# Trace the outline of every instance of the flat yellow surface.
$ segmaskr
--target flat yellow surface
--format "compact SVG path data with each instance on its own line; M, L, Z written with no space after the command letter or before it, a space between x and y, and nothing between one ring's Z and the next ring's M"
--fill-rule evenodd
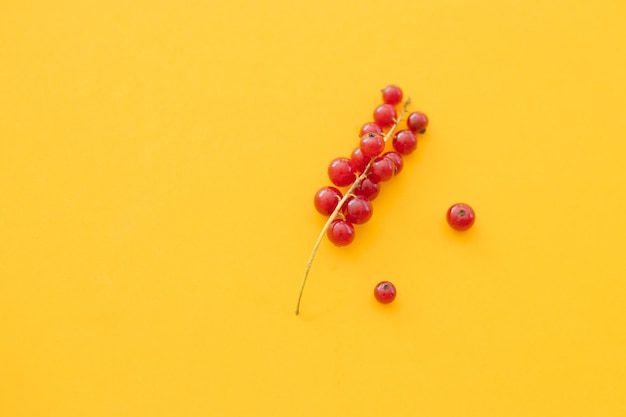
M626 3L622 1L312 1L94 1L3 1L0 10L0 416L93 417L219 416L626 417L626 47ZM399 177L384 185L371 222L358 228L355 244L339 249L324 241L314 263L299 318L294 315L297 294L308 255L324 220L312 207L313 192L329 183L325 172L330 159L348 155L357 143L357 132L380 100L379 89L392 82L400 85L432 122ZM478 221L468 233L454 233L443 220L447 207L460 200L475 206ZM383 278L399 287L396 302L384 307L373 300L372 289Z

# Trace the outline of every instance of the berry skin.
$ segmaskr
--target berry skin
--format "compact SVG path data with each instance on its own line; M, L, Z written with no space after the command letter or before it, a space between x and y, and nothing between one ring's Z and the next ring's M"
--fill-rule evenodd
M412 131L408 130L401 130L394 135L392 142L392 144L395 150L402 155L408 155L416 149L417 145L417 139L415 135Z
M413 112L408 116L407 121L407 127L415 134L420 133L424 134L428 125L428 117L424 113L420 112Z
M457 203L449 208L446 215L446 219L449 225L455 230L459 231L463 231L467 230L472 227L475 221L475 214L473 209L469 205L461 203Z
M402 170L403 166L403 161L402 157L399 153L391 151L384 154L381 156L390 160L391 160L394 166L394 176L399 174Z
M351 223L356 224L363 224L370 220L373 213L373 209L371 203L366 199L362 197L355 197L349 199L346 203L343 208L343 212L346 220Z
M375 123L374 123L368 122L370 123L365 123L361 128L360 132L359 137L362 137L370 132L378 134L382 134L382 129Z
M383 181L386 181L392 178L394 174L394 164L390 159L382 157L378 157L370 167L368 178L373 182L376 183Z
M351 155L351 163L353 168L356 172L360 173L364 171L368 163L370 162L371 158L365 156L362 151L358 146L353 151Z
M360 196L370 201L375 199L379 193L380 189L380 185L371 181L367 176L360 183L353 191L354 195Z
M375 288L374 293L375 299L381 303L386 304L391 303L395 299L396 295L396 288L391 282L387 281L383 281L378 284Z
M328 169L328 174L331 181L335 186L341 187L349 185L353 183L356 178L356 174L349 158L337 158L330 163Z
M345 220L339 219L335 219L331 224L327 231L327 235L330 241L337 246L345 246L350 244L354 239L355 233L354 228L352 224Z
M381 135L370 132L362 137L359 146L363 155L370 158L378 156L384 149L385 145L385 141Z
M314 205L318 212L324 215L328 216L332 214L342 197L341 191L334 187L324 187L319 190L315 195L314 200Z
M382 94L383 102L387 104L394 105L399 104L402 100L403 94L401 89L394 85L390 85L381 90Z
M374 119L377 125L384 129L392 126L397 116L395 108L389 104L383 104L375 108L374 114Z

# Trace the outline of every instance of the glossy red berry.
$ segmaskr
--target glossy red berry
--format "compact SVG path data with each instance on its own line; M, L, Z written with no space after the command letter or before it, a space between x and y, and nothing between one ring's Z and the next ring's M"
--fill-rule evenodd
M398 175L402 170L403 166L403 161L402 157L399 153L392 151L391 151L382 155L382 157L386 158L392 161L392 162L394 166L394 175Z
M403 155L408 155L416 149L417 145L417 139L415 135L412 131L408 130L401 130L394 135L392 142L393 148L399 153Z
M391 303L395 299L396 295L396 288L391 282L387 281L383 281L378 284L375 288L374 293L375 299L381 303L386 304Z
M318 212L324 215L328 216L332 214L342 197L341 191L334 187L324 187L319 190L315 195L314 200L314 205Z
M367 222L371 218L373 213L373 209L371 203L366 199L362 197L357 196L349 199L343 207L343 211L346 221L355 224L363 224Z
M428 125L428 117L424 113L420 112L413 112L408 116L407 121L407 127L414 133L425 133L426 129Z
M387 104L383 104L375 108L374 114L374 119L377 125L384 129L393 125L395 120L397 116L396 111L393 105Z
M328 174L331 181L335 185L341 187L349 185L353 183L356 178L356 174L349 158L337 158L331 162L328 168Z
M403 94L401 89L397 86L393 85L390 85L381 90L382 94L383 102L387 104L396 105L402 101Z
M370 158L378 156L383 151L385 146L385 142L382 135L370 132L361 138L359 146L363 155Z
M368 177L372 182L377 183L382 181L386 181L392 178L394 174L394 164L390 159L382 157L378 157L373 163L370 168Z
M458 231L463 231L467 230L472 227L475 221L475 214L473 209L469 205L461 203L457 203L449 208L446 215L446 219L449 225L454 229Z
M362 137L367 134L371 132L371 133L382 134L382 129L376 123L368 122L370 123L365 123L361 128L360 132L359 137Z
M374 183L370 178L366 177L360 183L353 191L354 195L360 196L366 199L371 201L375 199L379 193L380 189L380 185L378 183Z
M345 220L339 219L335 219L328 228L327 235L330 241L337 246L345 246L350 244L354 239L355 234L354 227L352 224Z
M368 163L370 162L371 158L365 156L359 147L358 147L353 150L350 158L353 168L355 172L360 173L364 171Z

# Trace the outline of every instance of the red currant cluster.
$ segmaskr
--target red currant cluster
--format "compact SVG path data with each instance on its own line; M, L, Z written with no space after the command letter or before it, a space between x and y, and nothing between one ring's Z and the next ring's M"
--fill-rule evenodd
M318 212L329 217L313 248L301 287L296 314L298 314L303 290L315 255L324 235L328 236L329 240L337 246L346 246L354 240L355 234L354 225L366 223L373 215L372 202L380 192L380 183L391 179L403 170L403 157L412 153L417 147L417 135L425 133L428 122L427 116L421 112L413 112L408 116L405 129L395 132L407 111L410 102L410 98L405 101L398 116L397 109L403 101L403 92L399 87L391 85L381 90L383 103L376 107L373 113L373 122L365 123L360 130L360 145L352 151L350 158L335 158L328 167L328 175L334 186L324 187L315 194L314 205ZM390 303L395 297L395 289L391 283L382 283L377 291L384 295L376 298ZM390 138L393 149L385 153L385 148ZM338 187L348 187L343 194Z
M354 240L355 232L354 225L363 224L371 219L373 212L372 201L378 196L381 183L390 179L401 172L403 167L403 157L413 152L417 146L417 135L425 132L428 122L426 115L420 112L412 112L407 119L407 128L394 133L405 112L410 100L405 103L398 119L396 107L402 102L403 94L399 87L391 85L382 90L383 103L376 108L373 114L374 122L365 123L360 129L360 143L352 152L350 158L335 158L328 167L328 175L334 186L324 187L315 194L314 205L318 212L333 219L326 231L329 240L337 246L346 246ZM393 150L384 153L388 139L392 139ZM344 195L337 187L349 187Z

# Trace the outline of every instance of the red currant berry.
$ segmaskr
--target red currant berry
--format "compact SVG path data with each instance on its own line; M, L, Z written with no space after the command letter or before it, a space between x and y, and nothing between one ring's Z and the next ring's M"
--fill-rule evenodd
M401 171L403 167L403 161L402 157L399 153L391 151L384 154L381 156L390 160L391 160L394 166L394 175L398 175Z
M375 108L374 114L374 119L377 125L384 129L393 125L397 116L395 108L389 104L383 104Z
M461 203L459 203L450 207L447 212L446 217L448 224L454 229L458 231L463 231L467 230L472 227L475 221L475 214L473 209L469 205Z
M315 195L314 199L314 203L315 207L319 213L329 216L335 209L338 203L341 199L342 195L341 191L334 187L324 187L319 190Z
M359 137L362 137L370 132L378 134L382 134L382 129L375 123L368 122L370 123L365 123L361 128Z
M339 219L335 219L328 228L327 235L330 241L337 246L345 246L350 244L354 239L355 234L354 227L352 224L345 220Z
M425 133L428 122L428 117L424 113L420 112L413 112L408 116L407 123L407 127L414 133Z
M394 85L390 85L380 91L382 92L383 102L387 104L395 105L401 102L403 95L402 90L398 87Z
M378 183L374 183L370 178L366 177L360 183L353 191L354 195L360 196L366 199L371 201L375 199L379 193L380 189L380 185Z
M350 159L344 158L337 158L331 162L328 168L328 174L331 181L334 185L341 187L349 185L355 181L356 177L353 166L352 165Z
M368 177L372 182L377 183L382 181L386 181L392 178L394 174L394 164L390 159L382 157L378 157L373 163L370 168Z
M383 151L385 146L385 142L380 134L376 134L370 132L362 137L359 146L364 156L369 157L375 157L379 155Z
M401 130L394 135L392 142L394 149L399 153L403 155L408 155L416 149L417 145L417 139L415 135L412 131L408 130Z
M395 299L396 295L396 288L392 283L387 281L383 281L378 284L375 288L374 293L375 299L381 303L386 304L391 303Z
M356 224L364 224L371 218L373 213L373 209L371 203L367 199L360 197L354 197L349 199L346 203L343 208L343 212L346 220L351 223Z
M370 162L371 158L365 156L360 148L355 148L351 155L351 162L353 169L357 172L363 172L369 162Z

